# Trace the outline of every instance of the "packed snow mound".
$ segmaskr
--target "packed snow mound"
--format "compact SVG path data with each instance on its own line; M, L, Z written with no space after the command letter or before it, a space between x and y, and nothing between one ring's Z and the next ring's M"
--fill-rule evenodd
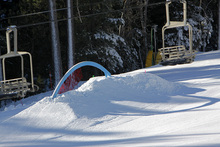
M46 128L62 128L73 122L79 118L95 118L102 117L108 115L123 114L130 115L139 114L144 112L145 115L161 112L167 112L173 110L173 106L169 104L170 99L170 95L174 95L181 89L182 85L176 83L170 82L155 75L148 73L133 72L129 73L108 77L95 77L90 79L77 89L64 93L53 99L50 97L46 97L39 101L35 104L22 111L8 120L8 122L12 121L21 124L21 128L31 125L35 127Z
M64 127L74 120L76 119L76 117L71 107L69 107L68 103L61 103L59 102L55 103L50 99L46 98L38 102L34 105L28 108L11 118L13 121L17 121L19 125L20 124L23 127L31 125L34 127L47 128L60 128ZM19 123L22 119L22 124ZM50 122L55 122L53 123Z
M180 86L179 84L173 83L161 78L160 77L153 74L147 73L130 73L128 74L124 74L108 77L109 78L104 77L100 77L92 78L84 84L78 89L75 91L80 92L88 92L92 91L93 93L97 92L98 93L104 93L108 96L118 97L118 93L123 94L124 93L134 95L131 93L142 95L142 93L145 98L147 93L148 94L153 94L157 95L166 94L170 94L176 91Z
M139 113L139 110L143 111L143 109L147 110L148 109L143 107L149 107L148 103L166 102L170 99L170 95L175 95L181 89L182 85L176 83L170 82L157 76L153 74L147 73L133 73L129 73L117 75L109 77L95 77L90 79L86 82L80 87L76 90L70 91L63 94L54 99L55 102L61 102L68 103L78 117L99 117L110 114L127 113ZM140 108L140 105L144 106ZM169 108L165 110L167 112Z

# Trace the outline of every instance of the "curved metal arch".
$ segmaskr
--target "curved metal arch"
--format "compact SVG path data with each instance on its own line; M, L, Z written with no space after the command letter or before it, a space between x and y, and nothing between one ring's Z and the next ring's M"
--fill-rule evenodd
M103 71L106 77L111 76L111 73L109 71L99 64L91 61L83 61L85 62L81 62L73 66L67 71L58 84L55 89L51 97L54 98L56 97L60 89L60 88L65 81L70 75L71 74L76 70L79 68L83 67L84 66L92 66L97 68Z

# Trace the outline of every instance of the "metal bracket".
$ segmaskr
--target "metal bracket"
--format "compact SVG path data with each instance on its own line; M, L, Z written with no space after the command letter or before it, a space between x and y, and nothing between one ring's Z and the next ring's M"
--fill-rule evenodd
M10 53L11 51L10 37L10 33L13 32L14 34L14 52L18 53L17 52L17 30L16 26L12 25L13 26L9 26L6 30L6 34L7 46L7 53Z

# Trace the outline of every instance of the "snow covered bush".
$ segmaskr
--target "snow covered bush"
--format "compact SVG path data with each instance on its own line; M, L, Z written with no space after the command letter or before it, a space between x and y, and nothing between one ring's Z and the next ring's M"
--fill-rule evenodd
M135 49L130 47L122 37L118 35L113 33L109 33L101 31L100 31L91 36L93 39L92 45L89 45L85 46L85 47L81 53L82 56L85 56L101 64L107 68L110 71L114 73L122 72L131 70L132 65L134 69L137 66L134 59L138 58L137 57L137 53Z

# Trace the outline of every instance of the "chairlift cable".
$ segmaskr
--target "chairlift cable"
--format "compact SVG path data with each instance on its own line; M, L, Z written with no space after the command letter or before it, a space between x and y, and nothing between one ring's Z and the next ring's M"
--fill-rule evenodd
M7 17L8 18L1 18L0 20L10 19L24 17L29 16L42 14L51 12L51 10L46 10L48 11L43 11L32 13L20 15ZM57 12L60 11L67 10L69 8L74 8L81 7L89 5L90 4L85 5L87 4L83 4L81 5L69 7L60 8L55 10L52 10ZM95 2L97 3L93 3L93 5L104 3L105 2Z
M43 11L32 13L21 15L8 17L6 18L1 18L1 20L10 19L24 17L29 16L42 14L51 12L51 10L46 10L48 11ZM148 4L148 6L153 6L167 3L165 2L160 2L156 3ZM140 5L135 7L132 7L124 9L124 10L139 8L145 6L145 4ZM62 8L54 10L52 11L61 11L66 10L70 7L64 7L66 8ZM81 7L86 5L80 5L77 7ZM78 6L74 6L72 8L76 7ZM119 10L114 10L117 11L121 11ZM97 3L99 2L95 3L95 4L99 4ZM101 3L103 3L102 1Z
M128 8L115 10L109 11L98 13L83 15L80 16L82 18L90 17L100 15L111 13L122 12L125 10L136 9L140 8L145 6L145 4L142 4L134 7L130 7ZM10 17L1 19L2 20L6 19L10 19L22 17L36 15L42 14L46 13L51 12L50 9L49 11L45 11L33 13L23 15L15 16ZM43 22L35 23L24 25L17 26L17 28L22 28L34 26L46 24L53 22L54 21L45 21ZM64 21L66 20L75 18L79 18L79 16L78 16L75 17L67 18L56 20L58 22ZM154 6L162 4L164 4L167 2L157 2L159 3L148 4L148 6ZM61 11L67 9L68 7L67 8L57 9L53 11ZM6 29L7 28L4 28L0 29L0 31L2 31Z

